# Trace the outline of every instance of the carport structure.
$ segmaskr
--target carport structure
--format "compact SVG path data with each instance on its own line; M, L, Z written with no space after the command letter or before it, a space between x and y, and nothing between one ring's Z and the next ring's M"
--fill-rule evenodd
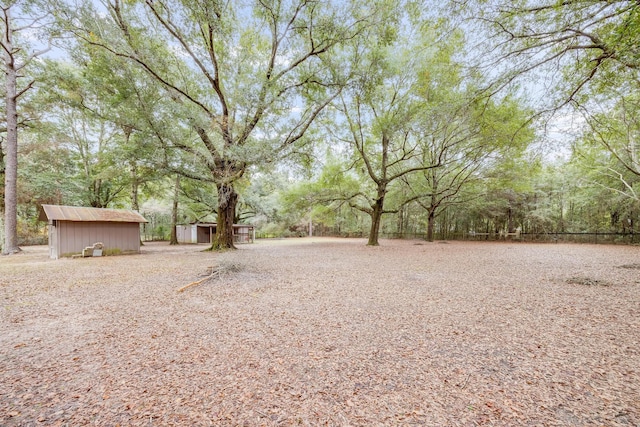
M177 225L176 228L177 239L179 243L204 243L211 244L212 240L216 233L217 227L217 223L192 223L194 224ZM245 224L233 224L233 239L234 243L253 243L255 240L255 228L253 225Z

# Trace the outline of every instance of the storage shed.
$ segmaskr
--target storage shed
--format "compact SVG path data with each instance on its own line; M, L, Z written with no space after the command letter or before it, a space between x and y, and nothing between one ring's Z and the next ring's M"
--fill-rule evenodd
M193 223L195 224L179 225L176 226L176 235L179 243L204 243L211 244L213 236L215 236L217 228L217 223ZM255 228L253 225L241 224L233 224L233 235L234 243L253 243L255 239Z
M133 210L47 205L42 205L42 211L40 219L48 221L49 228L48 230L50 258L54 259L81 254L85 247L92 246L96 243L102 243L105 253L140 253L140 224L148 221L141 215Z

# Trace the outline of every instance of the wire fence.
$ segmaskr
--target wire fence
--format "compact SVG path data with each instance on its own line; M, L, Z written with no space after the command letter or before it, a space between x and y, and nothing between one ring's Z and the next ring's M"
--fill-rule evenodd
M563 242L570 243L615 244L640 244L640 233L600 232L567 232L535 233L477 233L466 232L462 233L438 233L434 234L434 240L486 241L501 241L555 243ZM379 237L383 239L427 240L427 233L412 233L380 232ZM362 232L350 232L348 233L317 233L316 236L335 237L368 238L368 233ZM298 236L258 233L256 239L272 239L292 237L304 237L305 233Z
M567 242L567 243L618 244L636 244L640 243L640 233L598 232L574 232L540 233L476 233L467 232L463 233L434 233L434 240L488 241L510 241L550 243ZM380 238L426 240L428 236L424 233L381 233Z

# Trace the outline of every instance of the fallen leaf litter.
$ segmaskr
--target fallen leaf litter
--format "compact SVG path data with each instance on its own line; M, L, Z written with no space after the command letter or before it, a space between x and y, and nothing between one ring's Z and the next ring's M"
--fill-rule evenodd
M361 239L295 239L242 246L238 251L221 254L202 252L202 246L145 245L141 255L53 261L46 260L46 248L26 248L25 253L0 259L2 315L0 321L0 424L8 426L37 425L266 425L468 425L621 426L640 425L640 298L637 271L619 266L637 264L638 248L625 246L535 245L512 243L452 242L446 245L409 241L383 241L380 247L366 247ZM202 279L206 280L176 293L183 286Z

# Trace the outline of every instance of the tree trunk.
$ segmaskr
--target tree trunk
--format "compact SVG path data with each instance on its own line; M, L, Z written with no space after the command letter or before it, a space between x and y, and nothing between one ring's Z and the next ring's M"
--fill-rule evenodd
M137 172L137 163L133 158L130 162L131 189L130 198L131 196L131 207L133 211L139 212L139 182ZM130 135L130 132L127 133L125 128L125 134L127 142L128 143ZM140 241L140 245L144 247L144 243L141 235Z
M131 193L130 193L132 209L137 212L139 211L139 199L138 195L139 191L139 183L137 163L134 155L129 161L129 168L131 183ZM130 145L130 140L133 129L132 127L127 125L123 125L122 128L125 138L125 145L128 146Z
M378 246L379 232L383 211L384 197L379 197L376 201L371 212L371 227L370 231L367 246Z
M513 210L511 206L511 202L509 202L508 215L507 227L507 231L508 233L512 233L515 231L513 219Z
M177 237L178 208L179 202L180 179L180 175L176 175L174 195L172 210L171 225L170 245L178 245L179 243Z
M438 190L438 181L435 175L435 171L432 171L433 177L432 192L430 198L430 204L427 210L428 214L427 233L426 240L430 242L434 242L434 235L436 211L439 205L439 203L436 195Z
M130 191L131 205L132 209L137 212L139 211L139 191L140 183L137 172L138 168L135 160L131 160L130 163L131 193Z
M238 195L235 191L232 184L217 184L218 196L218 203L217 222L216 235L212 243L211 250L236 249L233 240L233 223L235 216L235 212L238 199Z
M559 204L559 231L561 232L565 232L564 210L564 208L563 197L561 194Z
M406 209L404 205L399 208L398 212L397 225L397 231L401 238L403 237L404 231L404 225L405 209Z
M5 217L5 243L3 249L3 254L19 253L17 229L17 169L18 165L17 150L18 133L17 104L17 71L12 53L13 49L11 37L11 23L7 12L6 29L3 42L5 49L4 55L6 83L6 116L7 134L5 144L5 207L4 211Z
M0 213L4 219L4 198L5 190L4 192L5 174L4 151L3 145L0 139ZM0 249L4 243L4 239L1 239L0 244ZM4 226L2 223L2 231L4 230Z
M435 217L435 208L428 210L428 216L427 233L426 240L430 242L434 242Z
M5 192L4 187L5 181L4 150L3 145L0 139L0 253L4 253L3 249L5 241L4 236L5 230L4 226L5 206Z
M100 208L107 208L109 198L108 191L109 190L105 190L102 179L97 179L92 181L89 190L89 196L90 200L89 203L91 207ZM107 195L105 196L104 192L107 192Z

